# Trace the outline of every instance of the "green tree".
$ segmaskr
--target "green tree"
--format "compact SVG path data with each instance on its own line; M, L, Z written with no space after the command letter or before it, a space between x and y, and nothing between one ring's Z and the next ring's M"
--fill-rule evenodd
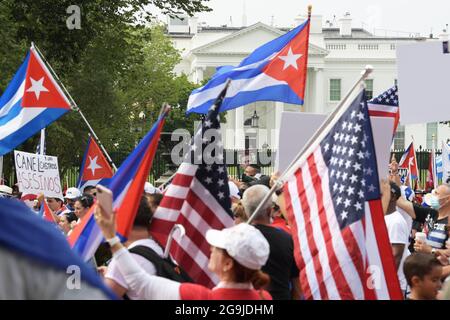
M180 60L180 56L164 33L163 27L148 23L154 17L148 8L156 7L168 14L175 15L183 11L189 14L210 9L203 5L204 1L171 0L167 1L151 0L86 0L80 3L81 11L81 29L68 30L66 24L67 14L66 9L74 1L30 0L5 0L0 3L0 40L2 44L0 55L3 70L0 74L0 93L4 90L23 59L31 41L35 42L88 119L110 154L117 153L125 155L131 150L144 131L148 129L157 116L163 101L174 106L167 123L169 131L179 127L191 128L195 116L186 118L184 114L188 96L195 86L184 76L177 77L173 72L173 68ZM47 153L58 156L61 169L78 166L86 144L88 131L77 112L70 112L47 128ZM18 149L34 152L38 137L35 136ZM142 110L147 116L141 132L134 131L140 124L137 117Z

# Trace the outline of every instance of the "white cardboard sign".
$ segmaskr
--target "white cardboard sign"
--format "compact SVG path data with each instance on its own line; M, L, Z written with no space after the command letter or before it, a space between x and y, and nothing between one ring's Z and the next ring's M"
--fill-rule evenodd
M17 151L14 152L15 165L19 188L19 190L23 195L32 194L37 195L42 193L47 197L52 197L63 198L58 165L57 157L35 154Z
M398 46L397 51L398 75L398 88L400 111L400 122L403 124L408 124L438 122L450 120L450 93L449 89L450 69L450 54L444 52L444 44L441 40L432 42L418 43Z
M294 159L298 152L301 150L324 121L326 119L326 115L320 114L302 113L296 112L282 112L277 158L275 167L277 171L283 172L290 164Z
M276 170L283 172L294 159L297 154L304 146L327 117L324 115L293 112L283 112L281 119L281 126L279 138L279 151L277 155ZM390 149L392 142L392 137L394 125L394 119L381 117L371 117L372 128L376 153L378 174L380 179L388 176L388 167L390 160Z

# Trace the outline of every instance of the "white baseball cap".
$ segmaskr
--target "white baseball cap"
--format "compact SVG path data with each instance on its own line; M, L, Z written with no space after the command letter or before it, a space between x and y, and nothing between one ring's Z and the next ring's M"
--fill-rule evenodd
M270 249L269 243L260 231L253 226L246 223L242 223L232 227L220 230L208 230L206 234L206 239L210 245L226 250L228 254L240 264L245 267L252 270L258 270L265 265L269 257Z
M239 190L237 186L234 182L230 181L228 181L229 188L230 192L230 198L234 198L241 199L241 196L239 194Z
M81 197L82 195L79 189L75 188L76 187L71 187L66 190L66 193L64 197L71 200Z
M0 185L0 196L7 196L7 197L11 196L13 191L11 187L4 185Z
M150 194L161 193L161 191L157 188L153 186L150 182L145 182L144 188L144 192Z

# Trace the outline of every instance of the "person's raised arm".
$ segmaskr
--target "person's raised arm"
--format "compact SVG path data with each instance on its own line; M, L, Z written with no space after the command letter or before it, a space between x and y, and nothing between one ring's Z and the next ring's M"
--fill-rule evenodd
M413 220L417 219L416 218L416 216L413 204L409 201L405 199L402 197L400 197L397 201L397 207L403 210L409 215L410 215Z
M113 259L115 259L118 268L130 289L137 292L137 294L145 299L152 300L180 300L180 283L160 277L148 274L133 258L126 248L118 241L111 246L111 250L113 254ZM100 206L97 206L95 213L95 218L99 227L104 235L105 239L109 240L116 237L116 214L110 215L103 211Z

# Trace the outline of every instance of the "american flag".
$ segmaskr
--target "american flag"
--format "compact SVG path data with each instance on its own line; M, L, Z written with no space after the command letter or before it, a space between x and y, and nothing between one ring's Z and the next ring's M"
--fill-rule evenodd
M364 90L362 90L351 104L331 121L321 135L293 168L283 188L286 201L289 222L292 227L295 249L295 258L300 271L300 281L306 299L401 299L400 288L383 216L373 139Z
M389 117L394 118L394 133L396 132L399 122L400 117L399 110L399 106L398 89L397 84L391 88L378 96L369 101L368 100L369 115L376 117Z
M159 207L155 213L151 226L152 236L163 245L167 245L167 236L175 224L183 225L187 234L182 238L175 236L171 246L170 253L177 262L190 276L195 282L212 288L218 281L218 277L207 269L210 252L210 247L205 238L206 231L210 229L222 229L234 225L231 210L231 202L229 192L227 171L223 156L223 146L220 135L219 109L226 92L225 88L217 99L194 137L193 143L186 159L180 166L173 180L164 192L164 196ZM214 143L218 154L212 152L210 157L203 156ZM215 138L207 137L211 133Z

